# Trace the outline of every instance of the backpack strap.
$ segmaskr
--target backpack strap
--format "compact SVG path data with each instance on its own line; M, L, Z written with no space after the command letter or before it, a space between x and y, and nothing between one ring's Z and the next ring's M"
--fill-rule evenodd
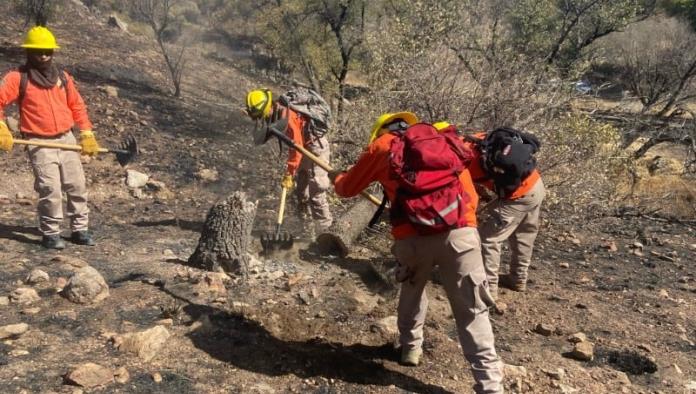
M372 228L378 223L381 216L384 211L385 208L388 201L388 198L386 192L383 187L383 198L380 204L370 220L368 226L370 228Z
M22 107L22 103L26 94L27 89L29 81L28 70L24 66L20 66L18 70L20 73L20 78L19 93L17 101L18 108L21 112ZM61 88L66 91L66 98L68 93L67 85L68 81L67 77L66 72L63 68L59 68L59 73L58 77L61 83Z

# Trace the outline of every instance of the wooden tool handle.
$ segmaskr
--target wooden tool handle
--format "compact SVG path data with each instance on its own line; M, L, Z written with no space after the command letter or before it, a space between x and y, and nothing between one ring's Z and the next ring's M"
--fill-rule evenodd
M328 172L333 171L333 168L329 164L325 162L308 150L301 146L294 144L293 148L299 150L302 154L306 156L316 164L320 167ZM361 191L360 195L372 202L374 204L378 206L381 204L381 200L376 197L365 191Z
M40 141L36 140L28 140L14 139L14 144L34 146L66 150L82 152L82 147L79 145L66 144ZM110 150L103 148L99 148L98 152L103 153L108 153Z
M279 226L282 224L283 220L284 213L287 194L288 189L286 187L282 187L281 197L280 201L280 205L278 213L277 224Z

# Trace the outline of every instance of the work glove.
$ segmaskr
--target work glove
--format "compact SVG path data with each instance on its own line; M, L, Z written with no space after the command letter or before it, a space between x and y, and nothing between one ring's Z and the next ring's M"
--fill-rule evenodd
M0 121L0 149L8 152L12 150L14 142L13 137L8 127L4 121Z
M82 130L80 133L80 144L82 148L82 154L92 156L96 156L100 148L92 131L90 130Z
M293 178L293 176L288 174L286 174L283 178L281 182L281 186L284 188L288 189L292 189L294 185Z

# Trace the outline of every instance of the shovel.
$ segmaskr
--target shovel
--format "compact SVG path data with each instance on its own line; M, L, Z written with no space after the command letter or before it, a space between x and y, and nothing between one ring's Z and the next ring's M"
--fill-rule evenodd
M128 134L119 147L114 149L110 148L99 148L98 153L114 153L119 164L123 166L134 160L138 152L137 143L134 136ZM14 144L51 148L74 151L81 152L83 148L79 145L65 144L60 143L46 142L38 140L30 140L14 139Z
M325 171L330 172L334 170L331 166L309 151L302 146L298 145L290 138L284 132L287 127L287 118L281 118L281 119L273 123L267 128L268 134L260 128L255 129L254 141L258 145L265 143L271 136L275 136L282 142L294 149L300 152L311 160ZM367 199L377 206L381 205L381 200L378 198L363 190L360 195Z
M281 233L281 229L284 213L288 188L284 187L282 189L280 203L276 225L275 233L262 235L261 240L263 251L267 254L280 250L288 250L292 248L294 241L293 236L286 232Z

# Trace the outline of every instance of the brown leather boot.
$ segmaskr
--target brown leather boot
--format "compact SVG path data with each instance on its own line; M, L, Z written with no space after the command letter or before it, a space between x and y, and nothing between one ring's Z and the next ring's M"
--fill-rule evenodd
M499 285L508 289L519 292L525 292L527 288L526 284L526 280L523 280L516 278L509 274L499 275Z

